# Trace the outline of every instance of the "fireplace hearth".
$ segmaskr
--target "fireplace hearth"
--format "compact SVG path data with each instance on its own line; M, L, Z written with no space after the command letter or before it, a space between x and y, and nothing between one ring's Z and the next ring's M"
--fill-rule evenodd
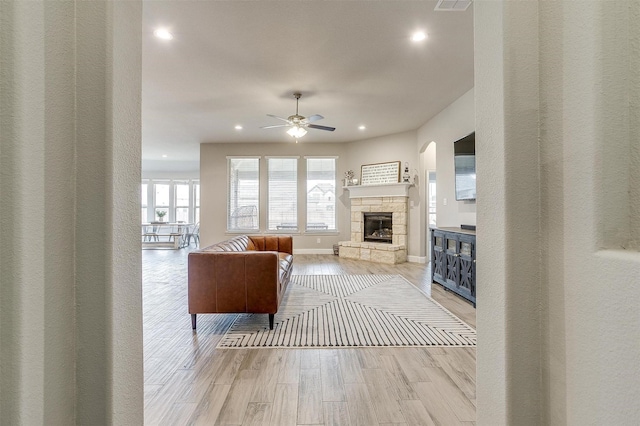
M393 214L390 212L363 212L364 230L363 241L382 243L391 244L393 239Z

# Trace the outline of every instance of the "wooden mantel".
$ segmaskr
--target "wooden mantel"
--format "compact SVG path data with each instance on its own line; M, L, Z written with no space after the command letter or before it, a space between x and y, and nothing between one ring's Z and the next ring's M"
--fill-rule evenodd
M393 184L365 185L361 185L343 186L343 189L349 190L349 198L387 197L409 197L409 188L414 185L410 183L391 183Z

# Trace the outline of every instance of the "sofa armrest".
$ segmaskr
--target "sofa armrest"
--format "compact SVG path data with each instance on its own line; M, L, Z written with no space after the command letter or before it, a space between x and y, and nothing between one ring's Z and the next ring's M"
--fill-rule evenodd
M209 313L240 312L273 313L277 311L279 293L278 284L279 264L278 253L269 251L218 252L197 251L189 253L188 264L188 300L190 313Z

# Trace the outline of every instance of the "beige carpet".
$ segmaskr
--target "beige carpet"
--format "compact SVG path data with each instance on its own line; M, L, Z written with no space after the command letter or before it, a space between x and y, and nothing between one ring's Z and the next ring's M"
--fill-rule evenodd
M314 347L380 347L443 346L451 347L476 346L476 331L411 284L400 275L307 275L292 277L279 312L275 316L274 329L269 331L267 314L243 314L238 317L218 344L218 348L284 347L289 348Z

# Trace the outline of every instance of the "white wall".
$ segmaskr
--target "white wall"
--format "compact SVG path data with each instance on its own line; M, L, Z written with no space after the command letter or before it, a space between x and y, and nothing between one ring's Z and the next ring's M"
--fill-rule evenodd
M520 425L637 424L640 407L640 358L638 301L640 297L640 255L634 245L640 213L637 208L638 149L640 90L640 50L640 3L631 1L605 5L598 2L508 2L476 1L475 7L478 197L478 239L481 243L477 260L478 293L477 324L478 333L477 374L478 425L516 424Z
M227 167L227 156L262 156L261 167L260 221L261 227L265 227L267 214L265 206L267 205L267 173L264 156L300 156L298 173L299 183L306 180L304 160L304 156L337 156L337 178L339 183L347 169L346 162L346 150L344 144L301 143L209 143L201 144L200 158L201 194L201 245L206 246L227 239L234 234L226 233ZM350 233L348 212L345 206L345 194L340 186L337 190L336 214L339 233L325 233L301 232L294 235L294 251L312 251L324 253L333 253L333 245L340 241L349 239ZM298 202L298 218L302 229L305 222L306 192L303 185L299 185ZM316 242L320 237L320 243Z
M424 170L436 170L437 164L437 144L435 141L431 141L424 150L423 165Z
M29 1L0 3L0 153L0 234L3 240L0 251L0 425L142 424L143 396L141 274L139 229L141 24L142 2Z
M445 109L419 128L417 132L417 147L422 152L432 140L437 143L436 163L437 181L437 225L447 227L451 226L457 227L463 224L476 225L476 201L456 201L455 194L454 142L467 135L475 130L475 118L474 89L471 89ZM421 176L425 174L422 170Z
M197 175L199 171L199 160L187 161L178 161L167 158L158 160L146 159L142 159L142 168L143 176L149 174L168 173L176 175Z

